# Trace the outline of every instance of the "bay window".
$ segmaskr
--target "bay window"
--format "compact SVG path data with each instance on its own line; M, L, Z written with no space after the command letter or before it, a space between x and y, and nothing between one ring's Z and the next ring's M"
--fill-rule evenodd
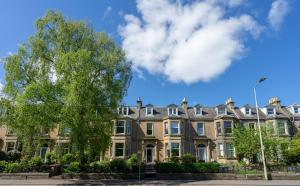
M233 158L234 156L234 149L233 144L229 143L226 143L226 154L227 158Z
M199 136L203 136L204 134L204 123L197 123L197 133Z
M280 121L280 122L277 123L277 130L279 135L283 135L286 134L285 125L285 123Z
M221 135L222 134L222 130L221 123L219 122L216 123L217 127L217 135Z
M177 157L180 156L180 144L178 143L171 143L171 154L172 152L171 156L173 157Z
M224 147L222 143L219 143L218 146L218 150L219 156L224 157Z
M169 133L169 123L168 122L164 122L164 131L165 135L168 135Z
M231 134L232 132L232 121L224 121L224 133L227 134Z
M179 122L177 121L171 121L171 134L173 135L180 134L180 129Z
M115 156L118 157L122 157L124 154L124 143L115 143Z

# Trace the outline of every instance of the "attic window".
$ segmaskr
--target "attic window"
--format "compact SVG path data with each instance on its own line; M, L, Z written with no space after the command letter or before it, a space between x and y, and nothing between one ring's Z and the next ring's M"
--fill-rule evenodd
M249 108L245 108L245 115L251 115L251 109Z
M202 108L200 107L195 107L194 109L195 115L202 115Z
M270 115L274 115L275 111L275 108L267 108L267 114Z
M118 111L120 115L129 115L129 108L127 107L120 107Z
M169 117L171 115L178 115L178 108L173 107L169 107L168 109L168 113Z
M223 107L221 108L217 108L217 111L218 115L226 115L227 114L227 110L224 106L224 109Z
M300 110L299 112L300 108L298 107L294 107L294 114L299 114Z
M153 108L151 107L146 107L146 115L148 116L152 116L153 114Z

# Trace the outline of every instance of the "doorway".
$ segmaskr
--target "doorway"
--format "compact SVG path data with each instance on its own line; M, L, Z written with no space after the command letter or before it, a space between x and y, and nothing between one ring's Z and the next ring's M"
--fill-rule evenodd
M146 147L145 151L146 159L146 163L153 163L153 152L154 146L152 144L148 144Z

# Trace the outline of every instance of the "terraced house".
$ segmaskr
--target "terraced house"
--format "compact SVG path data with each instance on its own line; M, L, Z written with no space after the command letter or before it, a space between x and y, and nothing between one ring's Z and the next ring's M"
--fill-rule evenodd
M155 106L150 104L144 105L139 97L136 106L125 106L119 107L118 111L120 117L114 121L114 129L111 146L105 155L110 159L119 158L126 158L135 153L141 153L143 160L147 163L151 163L157 161L168 161L173 156L179 157L186 153L191 153L195 155L199 161L209 162L214 161L225 163L237 161L234 147L232 143L232 134L234 126L256 128L257 126L257 115L256 108L248 104L241 107L236 107L231 97L223 104L218 105L214 107L207 107L200 104L189 106L187 100L183 99L181 105L171 104L164 107ZM300 125L300 105L296 104L289 106L282 106L280 100L276 97L270 99L267 106L259 108L258 114L262 125L266 125L274 135L289 138L298 132ZM61 145L67 153L70 149L68 144L69 140L67 135L69 131L62 131L54 129L45 135L45 144L40 150L40 155L43 157L47 151L52 150L54 145ZM4 151L17 150L20 146L15 135L5 126L0 127L0 148Z

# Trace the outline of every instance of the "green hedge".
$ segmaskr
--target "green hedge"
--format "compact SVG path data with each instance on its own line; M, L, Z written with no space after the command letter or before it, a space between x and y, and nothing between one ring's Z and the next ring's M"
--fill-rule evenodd
M213 173L218 172L220 165L221 164L215 163L157 163L156 165L156 169L158 173Z

